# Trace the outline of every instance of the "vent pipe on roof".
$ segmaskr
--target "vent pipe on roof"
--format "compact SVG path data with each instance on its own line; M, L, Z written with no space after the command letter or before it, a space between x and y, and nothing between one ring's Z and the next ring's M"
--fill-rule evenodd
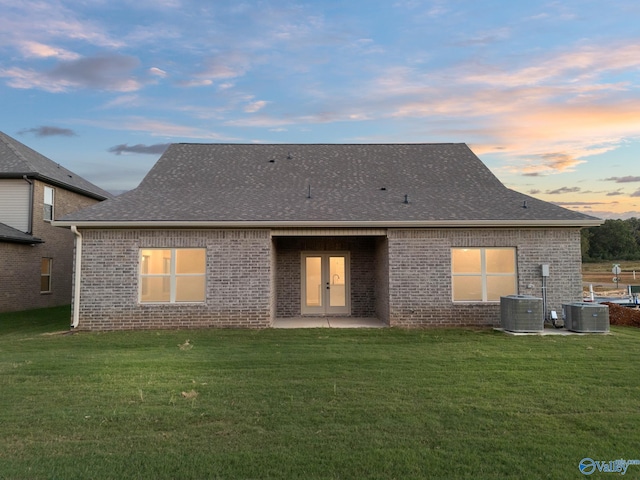
M404 195L404 199L403 203L405 204L408 204L409 202L408 198L408 194L406 194Z
M307 199L311 199L311 186L312 185L308 184L308 188Z
M291 160L293 158L291 152L289 152L287 156L287 159Z
M527 207L528 209L527 202L525 199L523 202L522 208L526 209Z

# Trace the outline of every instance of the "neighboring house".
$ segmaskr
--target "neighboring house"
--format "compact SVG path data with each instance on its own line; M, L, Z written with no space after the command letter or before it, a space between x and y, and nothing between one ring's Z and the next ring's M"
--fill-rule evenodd
M73 326L86 330L203 327L270 327L276 318L315 316L376 317L392 326L499 325L501 295L515 294L542 295L541 264L551 265L546 285L549 309L560 310L561 304L582 299L580 227L599 225L599 220L507 189L464 144L296 145L176 144L169 148L135 190L63 218L55 224L76 229L81 253L76 261L77 288L73 306Z
M52 220L111 197L111 195L14 139L0 132L0 312L13 311L69 304L72 298L71 289L73 261L74 235L68 230L52 227Z

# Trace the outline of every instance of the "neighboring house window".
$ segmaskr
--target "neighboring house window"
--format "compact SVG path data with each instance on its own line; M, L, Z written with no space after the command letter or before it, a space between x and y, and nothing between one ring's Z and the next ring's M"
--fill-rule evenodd
M47 293L51 292L51 280L52 262L52 258L41 258L41 278L40 293Z
M191 249L187 248L176 248L172 249L141 249L140 260L140 303L162 303L205 302L206 258L206 250L202 248Z
M515 248L453 248L451 252L452 256L452 281L453 301L468 302L495 302L500 301L500 297L517 293L516 258Z
M45 185L44 190L44 221L52 221L54 217L54 189Z

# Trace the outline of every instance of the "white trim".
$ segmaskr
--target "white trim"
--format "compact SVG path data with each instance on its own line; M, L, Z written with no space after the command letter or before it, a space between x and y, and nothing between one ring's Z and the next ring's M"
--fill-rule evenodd
M271 231L271 237L280 236L354 236L387 236L387 229L383 228L299 228L273 228Z
M276 229L295 228L437 228L464 228L479 227L483 228L534 227L588 227L601 225L604 221L599 219L592 220L452 220L426 221L419 220L393 221L294 221L290 222L274 221L65 221L57 220L52 223L60 227L69 227L73 225L84 228L217 228L272 228Z
M350 292L350 251L302 251L300 256L301 260L301 315L351 315ZM329 304L329 295L325 292L324 283L329 282L328 278L329 272L329 258L333 256L338 257L344 257L345 263L345 280L344 285L345 305L342 307L331 307ZM321 287L323 305L316 307L312 307L306 306L306 257L321 257Z
M142 305L193 304L202 304L206 303L207 268L207 251L206 247L139 247L138 261L139 265L138 270L138 304ZM201 250L205 252L204 262L204 273L190 274L176 273L177 252L180 250ZM200 277L204 279L205 285L204 300L180 301L176 300L177 288L177 279L186 277ZM169 263L169 274L150 274L142 272L143 260L144 257L143 252L150 250L167 250L170 252ZM143 277L148 278L161 278L169 280L169 301L143 301Z
M513 284L514 290L512 294L518 294L518 260L516 247L504 246L506 247L451 247L451 296L453 304L466 303L484 304L491 303L499 303L499 300L491 300L487 299L488 294L487 289L487 277L513 277ZM514 273L487 273L486 255L487 250L509 250L513 251L514 269ZM454 250L478 250L480 253L480 272L473 272L455 273L453 269L453 254ZM464 277L481 278L481 291L482 299L464 300L456 300L453 284L455 278L461 278Z

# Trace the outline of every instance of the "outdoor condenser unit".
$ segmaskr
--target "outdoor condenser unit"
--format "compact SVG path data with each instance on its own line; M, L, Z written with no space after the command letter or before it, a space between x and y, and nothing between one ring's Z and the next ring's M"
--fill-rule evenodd
M595 303L580 302L568 304L563 305L565 316L565 328L574 332L587 333L603 333L609 331L609 310L608 306Z
M510 295L501 297L500 303L501 311L501 326L505 331L518 332L538 332L542 331L544 327L543 304L543 299L527 295Z

